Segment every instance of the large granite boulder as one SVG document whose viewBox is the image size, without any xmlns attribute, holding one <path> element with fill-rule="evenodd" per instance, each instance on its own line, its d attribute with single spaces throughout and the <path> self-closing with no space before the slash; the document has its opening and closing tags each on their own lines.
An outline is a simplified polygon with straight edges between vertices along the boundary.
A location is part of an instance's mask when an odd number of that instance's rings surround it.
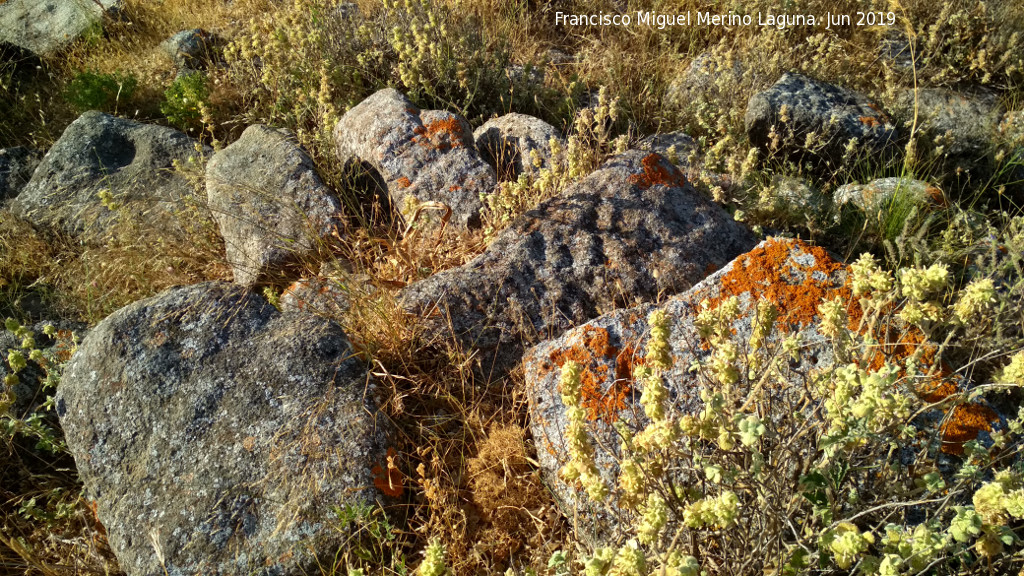
<svg viewBox="0 0 1024 576">
<path fill-rule="evenodd" d="M 525 347 L 614 309 L 687 289 L 755 244 L 752 234 L 719 207 L 697 193 L 677 169 L 659 155 L 633 151 L 615 157 L 579 183 L 521 216 L 499 235 L 486 252 L 459 268 L 446 271 L 407 287 L 400 296 L 408 310 L 425 315 L 429 331 L 436 337 L 454 336 L 455 340 L 478 351 L 484 372 L 502 374 L 517 364 Z"/>
<path fill-rule="evenodd" d="M 182 201 L 195 193 L 190 183 L 174 169 L 174 161 L 184 162 L 198 153 L 196 141 L 174 129 L 130 121 L 91 110 L 75 120 L 46 154 L 29 182 L 11 205 L 12 212 L 40 227 L 52 229 L 89 242 L 104 242 L 111 224 L 118 218 L 130 219 L 150 230 L 170 231 L 181 228 L 175 213 L 180 210 Z"/>
<path fill-rule="evenodd" d="M 228 263 L 233 267 L 235 283 L 252 285 L 315 250 L 342 225 L 340 203 L 317 173 L 311 159 L 295 142 L 290 132 L 255 124 L 246 129 L 238 140 L 217 153 L 207 165 L 206 180 L 209 206 L 225 240 Z"/>
<path fill-rule="evenodd" d="M 339 325 L 307 314 L 283 314 L 259 296 L 227 283 L 207 283 L 172 289 L 119 310 L 100 323 L 84 340 L 66 368 L 55 406 L 81 478 L 122 568 L 131 576 L 173 575 L 300 574 L 315 570 L 318 560 L 329 562 L 347 535 L 331 524 L 335 506 L 373 503 L 377 497 L 372 469 L 384 461 L 384 437 L 377 410 L 366 396 L 368 379 L 365 365 L 356 357 Z"/>
<path fill-rule="evenodd" d="M 672 367 L 663 374 L 674 411 L 697 416 L 704 407 L 699 394 L 701 384 L 709 382 L 690 370 L 695 362 L 708 360 L 712 350 L 695 323 L 704 303 L 711 309 L 733 296 L 738 299 L 740 313 L 730 327 L 738 343 L 750 343 L 759 301 L 769 301 L 779 313 L 768 341 L 778 342 L 781 337 L 797 336 L 800 346 L 797 358 L 788 363 L 794 374 L 807 374 L 834 366 L 833 344 L 818 328 L 820 304 L 838 297 L 845 303 L 851 328 L 857 329 L 863 313 L 848 284 L 849 269 L 823 249 L 798 240 L 770 238 L 688 290 L 659 305 L 648 304 L 612 312 L 531 348 L 523 358 L 533 436 L 542 470 L 570 518 L 575 510 L 583 512 L 580 522 L 598 530 L 611 518 L 588 504 L 586 494 L 559 478 L 558 471 L 568 460 L 567 415 L 559 390 L 561 367 L 570 360 L 582 365 L 582 402 L 597 449 L 596 458 L 599 470 L 612 487 L 618 475 L 620 436 L 614 425 L 623 417 L 636 423 L 644 412 L 639 403 L 640 391 L 635 385 L 633 369 L 642 362 L 650 336 L 648 316 L 655 309 L 663 310 L 669 324 Z M 900 362 L 920 352 L 923 372 L 927 372 L 937 347 L 912 328 L 902 339 L 880 346 L 871 362 L 881 366 L 886 359 Z M 942 449 L 953 452 L 988 426 L 982 417 L 958 420 L 955 413 L 943 429 L 947 442 Z M 939 367 L 935 385 L 919 390 L 925 399 L 933 402 L 955 391 L 946 379 L 951 373 Z M 784 388 L 772 393 L 785 394 Z"/>
<path fill-rule="evenodd" d="M 42 153 L 22 147 L 15 147 L 11 148 L 0 149 L 0 203 L 8 199 L 16 197 L 27 184 L 31 178 L 42 157 Z"/>
<path fill-rule="evenodd" d="M 91 30 L 95 30 L 101 25 L 104 14 L 118 11 L 124 0 L 9 0 L 0 4 L 0 44 L 8 43 L 41 56 L 51 56 L 63 49 Z"/>
<path fill-rule="evenodd" d="M 897 130 L 887 115 L 876 105 L 860 94 L 795 73 L 786 73 L 771 87 L 750 97 L 745 115 L 746 132 L 751 143 L 769 153 L 779 153 L 799 158 L 816 158 L 835 165 L 841 162 L 847 154 L 847 147 L 852 139 L 856 139 L 855 155 L 870 155 L 873 159 L 897 140 Z M 814 133 L 811 150 L 805 148 L 808 135 Z M 774 129 L 779 144 L 776 149 L 772 135 Z"/>
<path fill-rule="evenodd" d="M 463 228 L 481 226 L 482 195 L 491 194 L 496 183 L 495 171 L 477 153 L 470 127 L 462 117 L 446 111 L 421 110 L 395 89 L 384 89 L 374 94 L 346 113 L 337 124 L 333 133 L 339 159 L 344 163 L 359 161 L 373 168 L 385 184 L 392 201 L 403 214 L 410 217 L 418 205 L 429 202 L 443 203 L 452 209 L 451 224 Z"/>
<path fill-rule="evenodd" d="M 495 169 L 502 180 L 516 180 L 520 175 L 533 173 L 539 168 L 549 168 L 553 159 L 550 141 L 554 139 L 564 144 L 564 139 L 557 129 L 544 121 L 524 114 L 511 113 L 488 121 L 478 128 L 473 134 L 477 149 L 485 161 Z M 531 156 L 534 150 L 541 164 L 535 167 Z"/>
</svg>

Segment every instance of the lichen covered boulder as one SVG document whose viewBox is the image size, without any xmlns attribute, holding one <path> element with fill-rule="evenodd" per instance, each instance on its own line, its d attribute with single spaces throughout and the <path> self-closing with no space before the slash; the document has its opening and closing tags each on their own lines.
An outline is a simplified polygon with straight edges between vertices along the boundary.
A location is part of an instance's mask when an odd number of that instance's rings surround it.
<svg viewBox="0 0 1024 576">
<path fill-rule="evenodd" d="M 131 121 L 91 110 L 72 122 L 44 157 L 30 180 L 11 205 L 12 212 L 40 227 L 52 229 L 91 243 L 100 243 L 106 240 L 111 225 L 119 219 L 134 222 L 149 230 L 172 231 L 180 228 L 176 213 L 183 208 L 183 202 L 194 195 L 194 188 L 174 167 L 175 162 L 187 162 L 190 157 L 201 157 L 203 149 L 195 140 L 174 129 Z"/>
<path fill-rule="evenodd" d="M 103 321 L 85 338 L 67 366 L 55 404 L 88 499 L 92 500 L 121 566 L 130 576 L 162 574 L 299 574 L 314 570 L 318 559 L 330 558 L 346 536 L 332 524 L 334 506 L 376 502 L 373 468 L 385 460 L 383 429 L 373 402 L 367 396 L 368 374 L 338 325 L 308 314 L 283 314 L 259 296 L 229 283 L 208 283 L 173 289 L 122 308 Z"/>
<path fill-rule="evenodd" d="M 564 139 L 556 128 L 540 119 L 523 114 L 511 113 L 488 121 L 478 128 L 473 134 L 477 149 L 485 161 L 495 169 L 502 180 L 515 180 L 522 174 L 530 174 L 541 168 L 549 168 L 552 160 L 552 152 L 550 143 L 552 139 L 564 143 Z M 533 155 L 537 157 L 538 165 L 534 165 Z"/>
<path fill-rule="evenodd" d="M 225 240 L 227 259 L 233 270 L 235 283 L 252 285 L 313 251 L 342 226 L 340 202 L 317 174 L 312 160 L 294 141 L 291 132 L 254 124 L 246 129 L 238 140 L 217 153 L 207 165 L 206 184 L 210 208 Z"/>
<path fill-rule="evenodd" d="M 897 130 L 888 115 L 863 95 L 795 73 L 785 73 L 774 85 L 750 98 L 745 115 L 745 126 L 750 142 L 768 153 L 790 154 L 799 157 L 818 157 L 835 165 L 843 160 L 851 140 L 855 140 L 854 155 L 867 154 L 874 156 L 886 151 L 897 139 Z M 810 134 L 814 134 L 810 149 L 805 148 Z"/>
<path fill-rule="evenodd" d="M 407 287 L 400 296 L 409 311 L 425 316 L 429 334 L 443 338 L 450 337 L 477 350 L 485 372 L 503 373 L 518 364 L 524 347 L 620 307 L 685 290 L 755 244 L 752 234 L 720 208 L 694 191 L 677 168 L 658 155 L 632 151 L 613 158 L 578 184 L 519 217 L 481 255 L 460 268 L 446 271 Z"/>
<path fill-rule="evenodd" d="M 461 228 L 481 226 L 482 195 L 491 194 L 496 183 L 495 171 L 477 153 L 469 124 L 461 117 L 450 112 L 437 110 L 421 110 L 395 89 L 384 89 L 374 94 L 350 110 L 340 119 L 333 132 L 338 156 L 342 163 L 361 162 L 373 168 L 384 182 L 393 203 L 406 217 L 410 217 L 419 205 L 429 202 L 443 203 L 452 209 L 451 224 Z"/>
<path fill-rule="evenodd" d="M 710 382 L 690 370 L 694 363 L 707 360 L 712 352 L 696 323 L 703 306 L 711 309 L 736 296 L 740 312 L 730 327 L 738 343 L 749 343 L 754 330 L 759 302 L 770 302 L 778 313 L 770 340 L 793 337 L 799 344 L 798 356 L 788 363 L 793 373 L 806 375 L 835 366 L 832 342 L 819 329 L 819 305 L 837 298 L 843 301 L 851 329 L 858 329 L 863 314 L 849 284 L 849 269 L 826 251 L 798 240 L 769 238 L 690 289 L 657 306 L 648 304 L 612 312 L 529 349 L 523 360 L 530 410 L 531 425 L 540 465 L 568 513 L 591 509 L 585 494 L 559 477 L 558 470 L 568 461 L 567 412 L 559 391 L 561 368 L 570 360 L 582 366 L 582 406 L 597 447 L 597 468 L 612 486 L 617 477 L 620 440 L 613 424 L 624 418 L 635 422 L 644 412 L 638 401 L 641 391 L 634 379 L 634 367 L 642 365 L 650 337 L 648 317 L 656 309 L 663 311 L 668 322 L 671 365 L 663 374 L 673 411 L 697 416 L 704 407 L 699 393 L 701 385 Z M 898 340 L 879 347 L 872 362 L 877 369 L 887 360 L 900 362 L 917 353 L 924 365 L 934 361 L 936 348 L 918 331 L 910 330 Z M 947 452 L 989 428 L 985 407 L 971 406 L 960 419 L 953 417 L 944 429 Z M 934 402 L 957 389 L 944 378 L 951 375 L 937 366 L 937 377 L 921 393 L 926 400 Z M 591 518 L 599 523 L 609 520 L 599 515 Z"/>
</svg>

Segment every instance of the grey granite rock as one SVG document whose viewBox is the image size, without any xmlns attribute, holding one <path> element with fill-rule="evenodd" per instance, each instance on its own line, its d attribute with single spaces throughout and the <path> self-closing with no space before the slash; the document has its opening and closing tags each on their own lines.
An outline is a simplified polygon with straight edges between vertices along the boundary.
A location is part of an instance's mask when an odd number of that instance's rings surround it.
<svg viewBox="0 0 1024 576">
<path fill-rule="evenodd" d="M 0 203 L 8 199 L 16 197 L 27 184 L 42 158 L 42 153 L 22 147 L 14 147 L 12 148 L 0 149 Z"/>
<path fill-rule="evenodd" d="M 529 401 L 531 427 L 541 469 L 568 517 L 577 519 L 584 532 L 600 532 L 612 518 L 589 504 L 586 495 L 559 478 L 558 471 L 568 460 L 566 409 L 558 389 L 561 368 L 569 359 L 581 365 L 590 396 L 584 394 L 583 405 L 597 449 L 596 460 L 603 476 L 614 486 L 618 473 L 619 437 L 612 425 L 620 418 L 635 419 L 644 413 L 638 402 L 640 391 L 634 387 L 632 370 L 644 355 L 649 337 L 648 314 L 657 308 L 664 311 L 669 321 L 672 368 L 663 374 L 674 410 L 696 415 L 703 406 L 699 396 L 698 377 L 689 371 L 694 360 L 705 359 L 710 353 L 694 323 L 703 300 L 714 303 L 735 295 L 739 299 L 741 314 L 732 325 L 738 341 L 749 342 L 758 302 L 768 298 L 780 313 L 776 326 L 788 333 L 799 333 L 802 342 L 800 371 L 832 363 L 831 344 L 816 329 L 817 305 L 841 293 L 846 280 L 846 268 L 823 250 L 794 240 L 768 239 L 686 291 L 657 306 L 649 304 L 611 312 L 529 349 L 523 360 Z"/>
<path fill-rule="evenodd" d="M 185 161 L 192 156 L 198 156 L 196 141 L 173 129 L 130 121 L 91 110 L 75 120 L 46 154 L 29 182 L 11 205 L 12 212 L 43 228 L 50 228 L 89 242 L 105 242 L 110 224 L 119 217 L 132 219 L 150 229 L 171 231 L 178 226 L 175 214 L 184 199 L 193 195 L 194 190 L 187 180 L 174 170 L 174 160 Z M 99 196 L 107 193 L 118 209 L 112 211 Z"/>
<path fill-rule="evenodd" d="M 919 155 L 938 152 L 938 169 L 954 176 L 960 182 L 972 180 L 981 185 L 992 175 L 994 167 L 988 156 L 993 149 L 1000 120 L 1005 112 L 996 93 L 982 89 L 957 91 L 941 88 L 927 88 L 916 91 L 908 90 L 898 98 L 897 106 L 902 116 L 911 124 L 916 116 L 918 134 L 925 145 L 920 147 Z"/>
<path fill-rule="evenodd" d="M 203 29 L 197 28 L 178 32 L 160 44 L 160 48 L 171 57 L 179 68 L 187 70 L 202 70 L 218 59 L 222 41 L 215 35 Z"/>
<path fill-rule="evenodd" d="M 750 143 L 770 153 L 777 153 L 800 158 L 818 158 L 836 165 L 841 162 L 851 139 L 856 139 L 856 154 L 867 154 L 874 158 L 886 151 L 895 143 L 898 132 L 888 116 L 876 105 L 860 94 L 795 73 L 785 73 L 773 86 L 751 97 L 745 115 L 745 125 Z M 806 151 L 807 134 L 815 134 L 812 151 Z M 780 146 L 773 150 L 771 133 L 774 127 Z"/>
<path fill-rule="evenodd" d="M 564 144 L 564 139 L 556 128 L 540 119 L 523 114 L 511 113 L 488 121 L 477 129 L 473 134 L 477 148 L 482 158 L 495 169 L 502 180 L 516 180 L 520 174 L 530 174 L 541 168 L 550 167 L 552 156 L 550 141 L 554 139 Z M 535 150 L 540 162 L 539 168 L 534 166 L 531 154 Z"/>
<path fill-rule="evenodd" d="M 315 569 L 317 559 L 330 558 L 347 536 L 331 524 L 335 506 L 376 501 L 372 468 L 384 458 L 384 437 L 377 410 L 366 395 L 368 379 L 365 365 L 355 357 L 343 331 L 335 324 L 308 314 L 281 314 L 263 298 L 228 283 L 208 283 L 172 289 L 119 310 L 95 327 L 69 362 L 58 392 L 56 407 L 88 499 L 96 501 L 98 514 L 119 563 L 129 576 L 173 575 L 300 574 Z"/>
<path fill-rule="evenodd" d="M 752 234 L 716 205 L 699 195 L 676 168 L 659 155 L 632 151 L 613 158 L 581 182 L 516 219 L 489 247 L 487 251 L 462 267 L 446 271 L 407 287 L 400 296 L 409 310 L 425 316 L 429 334 L 436 338 L 452 337 L 461 344 L 478 350 L 482 369 L 485 373 L 503 374 L 517 364 L 525 347 L 617 308 L 687 289 L 755 244 Z"/>
<path fill-rule="evenodd" d="M 333 130 L 338 157 L 344 163 L 360 161 L 374 168 L 387 187 L 391 200 L 406 217 L 411 216 L 417 205 L 426 202 L 440 202 L 452 208 L 451 224 L 461 228 L 481 226 L 482 195 L 491 194 L 496 183 L 495 171 L 477 154 L 470 125 L 462 118 L 447 111 L 421 110 L 395 89 L 384 89 L 369 97 L 344 115 Z"/>
<path fill-rule="evenodd" d="M 0 4 L 0 43 L 9 43 L 41 56 L 52 56 L 69 45 L 88 32 L 100 26 L 105 13 L 115 12 L 120 9 L 124 0 L 10 0 Z"/>
<path fill-rule="evenodd" d="M 209 206 L 225 240 L 228 263 L 233 267 L 235 283 L 250 285 L 281 271 L 283 267 L 312 252 L 341 226 L 341 205 L 317 173 L 311 159 L 295 142 L 291 132 L 255 125 L 246 129 L 238 140 L 217 153 L 207 164 L 206 181 Z"/>
</svg>

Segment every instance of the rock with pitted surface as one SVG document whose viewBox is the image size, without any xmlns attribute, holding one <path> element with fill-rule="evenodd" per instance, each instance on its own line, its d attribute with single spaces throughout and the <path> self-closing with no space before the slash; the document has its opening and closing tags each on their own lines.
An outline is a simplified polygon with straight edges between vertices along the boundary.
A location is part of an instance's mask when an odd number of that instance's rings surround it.
<svg viewBox="0 0 1024 576">
<path fill-rule="evenodd" d="M 15 147 L 11 148 L 0 149 L 0 203 L 8 199 L 16 197 L 21 190 L 27 185 L 42 158 L 42 153 L 22 147 Z"/>
<path fill-rule="evenodd" d="M 193 198 L 194 188 L 174 167 L 175 161 L 187 162 L 190 157 L 199 156 L 197 141 L 174 129 L 126 120 L 91 110 L 73 122 L 46 154 L 31 179 L 11 205 L 12 212 L 40 227 L 52 229 L 91 243 L 101 243 L 106 240 L 110 225 L 120 218 L 127 218 L 149 229 L 170 233 L 181 227 L 176 215 L 185 200 Z"/>
<path fill-rule="evenodd" d="M 9 0 L 0 4 L 0 44 L 6 43 L 16 46 L 40 56 L 52 56 L 92 30 L 97 30 L 101 26 L 104 15 L 118 11 L 124 0 Z"/>
<path fill-rule="evenodd" d="M 863 95 L 795 73 L 785 73 L 773 86 L 750 97 L 745 116 L 745 125 L 750 142 L 768 153 L 782 153 L 798 158 L 816 158 L 829 162 L 834 166 L 843 160 L 851 140 L 856 140 L 852 156 L 870 155 L 872 159 L 883 153 L 889 153 L 897 138 L 897 129 L 882 110 Z M 772 131 L 777 135 L 778 149 L 774 148 Z M 808 137 L 813 134 L 811 149 L 806 148 Z"/>
<path fill-rule="evenodd" d="M 639 403 L 640 389 L 633 377 L 633 368 L 643 363 L 650 335 L 649 314 L 656 309 L 663 311 L 668 322 L 671 367 L 662 373 L 673 415 L 698 415 L 704 406 L 699 394 L 701 385 L 712 385 L 710 377 L 690 369 L 697 362 L 707 362 L 712 349 L 694 322 L 705 304 L 711 309 L 736 296 L 739 313 L 730 326 L 740 347 L 751 341 L 760 301 L 772 304 L 777 312 L 773 331 L 765 342 L 778 342 L 784 337 L 798 338 L 801 352 L 788 366 L 797 375 L 836 366 L 832 342 L 818 329 L 820 304 L 838 297 L 843 302 L 853 327 L 862 313 L 848 283 L 848 268 L 823 249 L 798 240 L 769 238 L 687 291 L 657 305 L 647 304 L 610 313 L 529 349 L 523 360 L 533 436 L 540 465 L 568 516 L 599 530 L 612 519 L 588 503 L 586 494 L 559 478 L 558 471 L 568 460 L 567 413 L 559 389 L 561 369 L 569 360 L 578 363 L 582 370 L 582 405 L 595 446 L 597 467 L 610 486 L 616 486 L 621 435 L 613 426 L 622 419 L 634 426 L 645 424 L 644 410 Z M 878 348 L 878 365 L 887 359 L 899 364 L 917 352 L 927 359 L 938 349 L 918 332 L 908 332 L 905 339 Z M 955 442 L 975 437 L 979 431 L 977 420 L 964 420 L 944 429 L 944 450 L 955 451 Z M 927 393 L 940 398 L 950 390 L 929 389 Z M 785 388 L 772 393 L 786 394 Z"/>
<path fill-rule="evenodd" d="M 400 296 L 408 310 L 426 316 L 428 332 L 439 338 L 452 337 L 464 346 L 478 350 L 483 372 L 502 375 L 519 363 L 524 347 L 615 309 L 687 289 L 755 244 L 752 234 L 692 188 L 679 171 L 658 154 L 631 151 L 611 159 L 584 180 L 519 217 L 481 255 L 460 268 L 446 271 L 407 287 Z"/>
<path fill-rule="evenodd" d="M 341 227 L 341 205 L 317 173 L 311 159 L 295 142 L 291 132 L 255 125 L 246 129 L 238 140 L 217 153 L 207 165 L 206 178 L 209 206 L 225 240 L 227 259 L 233 270 L 235 283 L 251 285 L 283 271 L 286 266 L 313 252 Z"/>
<path fill-rule="evenodd" d="M 96 326 L 67 365 L 55 406 L 81 478 L 121 566 L 129 576 L 165 574 L 306 574 L 334 554 L 347 535 L 334 524 L 334 506 L 373 504 L 379 496 L 374 477 L 385 457 L 384 432 L 375 405 L 367 397 L 368 374 L 339 325 L 309 314 L 282 314 L 260 296 L 229 283 L 208 283 L 172 289 L 119 310 Z"/>
<path fill-rule="evenodd" d="M 487 121 L 474 132 L 474 137 L 479 153 L 488 164 L 495 168 L 501 180 L 515 180 L 522 174 L 534 173 L 537 169 L 550 167 L 552 156 L 550 141 L 554 139 L 564 144 L 564 139 L 556 128 L 540 119 L 522 114 L 512 113 Z M 533 153 L 537 155 L 539 166 L 534 166 Z"/>
<path fill-rule="evenodd" d="M 359 161 L 372 167 L 386 185 L 392 202 L 407 217 L 411 217 L 418 206 L 430 202 L 446 204 L 452 210 L 451 223 L 460 228 L 481 226 L 482 195 L 491 194 L 496 183 L 495 171 L 477 153 L 469 125 L 462 117 L 446 111 L 421 110 L 395 89 L 384 89 L 372 95 L 344 115 L 333 130 L 338 157 L 344 163 Z"/>
<path fill-rule="evenodd" d="M 562 366 L 571 359 L 583 368 L 583 407 L 587 414 L 590 431 L 601 444 L 615 451 L 598 450 L 597 461 L 608 481 L 617 478 L 618 439 L 612 425 L 622 417 L 643 412 L 638 403 L 639 390 L 634 389 L 632 369 L 642 361 L 649 337 L 648 316 L 654 309 L 663 309 L 669 322 L 672 366 L 663 376 L 669 386 L 674 410 L 697 414 L 702 406 L 698 392 L 698 377 L 688 371 L 694 360 L 705 359 L 709 352 L 694 323 L 703 300 L 713 306 L 731 296 L 738 296 L 741 306 L 740 318 L 733 325 L 738 341 L 748 342 L 758 301 L 767 298 L 781 311 L 776 325 L 801 333 L 805 353 L 800 354 L 803 362 L 827 362 L 832 350 L 814 328 L 818 304 L 837 295 L 847 295 L 845 267 L 822 250 L 797 241 L 768 239 L 686 291 L 658 306 L 647 304 L 610 313 L 529 349 L 523 361 L 530 404 L 530 419 L 541 467 L 570 516 L 573 509 L 589 510 L 585 496 L 559 478 L 557 472 L 568 459 L 568 445 L 565 437 L 568 421 L 558 386 Z"/>
</svg>

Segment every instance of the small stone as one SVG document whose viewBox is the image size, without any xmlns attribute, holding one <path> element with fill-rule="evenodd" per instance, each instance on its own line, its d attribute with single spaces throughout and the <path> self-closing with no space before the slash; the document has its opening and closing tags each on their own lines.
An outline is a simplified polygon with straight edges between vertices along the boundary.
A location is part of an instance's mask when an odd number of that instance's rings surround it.
<svg viewBox="0 0 1024 576">
<path fill-rule="evenodd" d="M 512 113 L 488 121 L 477 129 L 473 134 L 479 154 L 488 164 L 495 168 L 501 180 L 515 180 L 522 174 L 534 173 L 540 168 L 550 168 L 552 157 L 550 141 L 554 139 L 564 144 L 564 139 L 557 129 L 542 120 L 522 114 Z M 534 167 L 531 152 L 535 150 L 541 164 Z"/>
</svg>

